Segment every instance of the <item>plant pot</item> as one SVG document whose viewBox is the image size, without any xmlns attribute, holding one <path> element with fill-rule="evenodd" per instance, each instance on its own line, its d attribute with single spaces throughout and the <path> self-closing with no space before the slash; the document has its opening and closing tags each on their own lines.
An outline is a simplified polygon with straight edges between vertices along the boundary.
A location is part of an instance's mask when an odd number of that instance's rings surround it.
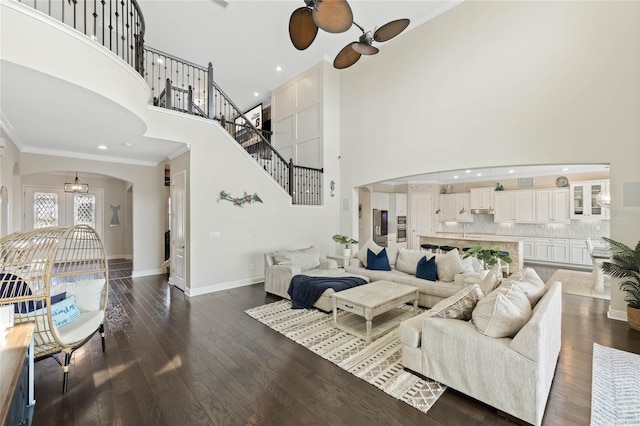
<svg viewBox="0 0 640 426">
<path fill-rule="evenodd" d="M 351 248 L 344 248 L 343 251 L 343 256 L 348 257 L 352 256 L 351 255 Z"/>
<path fill-rule="evenodd" d="M 631 307 L 632 306 L 627 305 L 627 315 L 628 323 L 629 327 L 635 330 L 640 331 L 640 309 Z"/>
</svg>

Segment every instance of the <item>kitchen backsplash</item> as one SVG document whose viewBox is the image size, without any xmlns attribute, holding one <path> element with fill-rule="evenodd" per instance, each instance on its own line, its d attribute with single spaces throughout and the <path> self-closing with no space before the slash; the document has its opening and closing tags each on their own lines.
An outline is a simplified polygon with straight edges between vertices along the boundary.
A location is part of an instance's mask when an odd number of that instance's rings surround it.
<svg viewBox="0 0 640 426">
<path fill-rule="evenodd" d="M 599 238 L 603 236 L 608 237 L 610 234 L 610 221 L 597 219 L 589 220 L 572 220 L 570 224 L 519 224 L 493 223 L 493 215 L 483 214 L 474 214 L 474 222 L 470 223 L 452 223 L 454 222 L 441 223 L 436 226 L 436 232 L 462 233 L 464 224 L 464 232 L 471 234 L 492 234 L 510 236 L 535 237 L 582 238 Z"/>
</svg>

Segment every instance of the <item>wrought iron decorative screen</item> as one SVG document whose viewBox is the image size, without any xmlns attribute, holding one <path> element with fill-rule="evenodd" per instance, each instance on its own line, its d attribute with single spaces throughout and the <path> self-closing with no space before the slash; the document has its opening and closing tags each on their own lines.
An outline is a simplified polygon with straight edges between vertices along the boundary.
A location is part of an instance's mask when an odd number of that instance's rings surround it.
<svg viewBox="0 0 640 426">
<path fill-rule="evenodd" d="M 95 196 L 90 194 L 74 194 L 74 225 L 88 225 L 95 228 L 95 203 Z"/>
<path fill-rule="evenodd" d="M 58 225 L 58 193 L 52 193 L 34 192 L 34 229 L 35 229 Z"/>
</svg>

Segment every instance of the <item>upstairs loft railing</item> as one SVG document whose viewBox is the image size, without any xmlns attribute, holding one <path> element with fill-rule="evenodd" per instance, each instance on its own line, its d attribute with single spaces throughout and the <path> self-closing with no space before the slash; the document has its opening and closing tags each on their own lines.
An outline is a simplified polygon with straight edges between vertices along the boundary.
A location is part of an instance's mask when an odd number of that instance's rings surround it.
<svg viewBox="0 0 640 426">
<path fill-rule="evenodd" d="M 143 73 L 142 65 L 145 25 L 143 14 L 136 0 L 17 0 L 20 2 L 48 15 L 57 20 L 78 30 L 109 49 L 140 73 Z"/>
<path fill-rule="evenodd" d="M 140 73 L 150 86 L 154 105 L 215 120 L 291 195 L 293 203 L 303 205 L 322 205 L 322 169 L 294 165 L 292 160 L 286 161 L 271 144 L 271 133 L 257 128 L 240 110 L 213 80 L 213 68 L 211 63 L 204 67 L 144 45 L 145 23 L 142 12 L 136 0 L 17 0 L 76 29 L 109 49 Z"/>
</svg>

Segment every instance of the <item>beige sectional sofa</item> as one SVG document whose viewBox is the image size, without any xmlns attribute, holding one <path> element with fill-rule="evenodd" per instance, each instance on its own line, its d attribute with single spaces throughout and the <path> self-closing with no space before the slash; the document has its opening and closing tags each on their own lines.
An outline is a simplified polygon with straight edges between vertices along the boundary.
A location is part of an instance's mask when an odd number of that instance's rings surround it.
<svg viewBox="0 0 640 426">
<path fill-rule="evenodd" d="M 320 257 L 318 250 L 313 245 L 307 248 L 294 250 L 283 250 L 264 254 L 265 276 L 265 292 L 289 299 L 288 289 L 293 276 L 300 274 L 317 277 L 330 277 L 355 276 L 369 281 L 366 276 L 347 272 L 343 269 L 337 267 L 336 261 Z M 332 289 L 326 289 L 313 306 L 327 312 L 333 309 L 331 294 L 336 292 Z"/>
<path fill-rule="evenodd" d="M 435 255 L 425 250 L 413 250 L 400 248 L 394 249 L 386 248 L 391 270 L 373 270 L 367 269 L 367 250 L 370 249 L 374 253 L 378 253 L 383 249 L 369 240 L 350 261 L 349 265 L 345 267 L 345 272 L 366 276 L 370 282 L 381 280 L 386 280 L 408 285 L 418 288 L 419 292 L 419 306 L 431 307 L 442 300 L 451 296 L 461 289 L 469 286 L 480 281 L 479 273 L 483 267 L 476 258 L 462 259 L 457 249 L 444 254 L 435 254 L 438 271 L 438 281 L 432 281 L 416 277 L 416 265 L 423 256 L 429 258 Z"/>
<path fill-rule="evenodd" d="M 400 324 L 399 332 L 402 348 L 402 363 L 404 367 L 444 384 L 513 416 L 535 425 L 541 425 L 561 346 L 561 326 L 562 304 L 560 282 L 543 283 L 531 268 L 526 269 L 506 279 L 501 285 L 486 296 L 476 288 L 464 290 L 434 306 L 431 310 L 407 320 Z"/>
</svg>

